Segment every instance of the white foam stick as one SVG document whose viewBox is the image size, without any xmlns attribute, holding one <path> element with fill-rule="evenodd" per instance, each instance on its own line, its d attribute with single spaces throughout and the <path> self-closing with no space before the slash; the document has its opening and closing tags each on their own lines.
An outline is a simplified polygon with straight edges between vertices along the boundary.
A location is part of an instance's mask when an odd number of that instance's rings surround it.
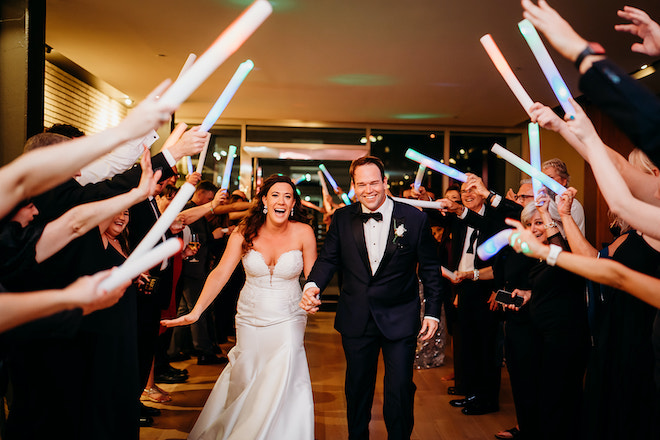
<svg viewBox="0 0 660 440">
<path fill-rule="evenodd" d="M 538 123 L 530 123 L 528 125 L 528 132 L 530 151 L 530 162 L 531 166 L 540 171 L 541 169 L 540 142 L 540 135 Z M 542 183 L 537 179 L 532 179 L 533 191 L 535 198 L 542 189 Z"/>
<path fill-rule="evenodd" d="M 568 100 L 572 97 L 570 92 L 538 34 L 532 23 L 529 20 L 525 19 L 518 23 L 519 30 L 528 44 L 544 74 L 548 82 L 566 114 L 570 116 L 575 115 L 575 110 Z"/>
<path fill-rule="evenodd" d="M 234 156 L 238 148 L 234 145 L 230 145 L 228 150 L 227 159 L 221 186 L 221 189 L 228 189 L 230 182 L 232 169 L 234 160 Z"/>
<path fill-rule="evenodd" d="M 533 102 L 513 72 L 511 68 L 494 41 L 490 34 L 486 34 L 479 40 L 497 69 L 526 112 L 531 116 L 529 109 L 533 104 Z"/>
<path fill-rule="evenodd" d="M 183 246 L 182 240 L 175 238 L 171 238 L 152 249 L 140 257 L 130 262 L 127 260 L 120 266 L 111 272 L 110 276 L 102 281 L 99 285 L 99 289 L 107 291 L 113 290 L 126 282 L 135 278 L 142 273 L 152 268 L 176 253 L 182 250 Z"/>
<path fill-rule="evenodd" d="M 172 201 L 153 226 L 138 245 L 129 256 L 126 262 L 132 262 L 153 248 L 169 228 L 195 191 L 195 186 L 186 181 L 181 187 Z"/>
<path fill-rule="evenodd" d="M 267 0 L 257 0 L 242 13 L 211 45 L 165 92 L 161 98 L 163 102 L 177 107 L 187 99 L 216 69 L 250 37 L 272 12 L 272 7 Z"/>
<path fill-rule="evenodd" d="M 190 53 L 181 69 L 177 78 L 177 81 L 185 71 L 193 65 L 197 57 L 194 53 Z"/>
<path fill-rule="evenodd" d="M 456 281 L 457 278 L 455 273 L 451 271 L 447 268 L 443 266 L 441 266 L 441 270 L 442 276 L 449 279 L 453 281 Z"/>
<path fill-rule="evenodd" d="M 499 252 L 503 248 L 509 244 L 509 239 L 514 229 L 506 229 L 499 232 L 492 236 L 483 243 L 477 248 L 477 254 L 481 260 L 485 261 L 489 259 Z"/>
<path fill-rule="evenodd" d="M 200 127 L 200 131 L 208 132 L 219 118 L 229 103 L 244 80 L 254 67 L 254 63 L 249 59 L 242 63 L 241 63 L 227 85 L 203 121 Z"/>
<path fill-rule="evenodd" d="M 393 200 L 413 206 L 424 208 L 439 209 L 443 209 L 446 207 L 439 201 L 423 201 L 415 199 L 409 199 L 396 197 L 392 197 Z"/>
<path fill-rule="evenodd" d="M 537 179 L 556 194 L 559 195 L 566 191 L 566 188 L 545 174 L 531 166 L 531 165 L 522 159 L 496 143 L 491 147 L 491 151 L 533 178 L 533 179 Z"/>
<path fill-rule="evenodd" d="M 201 174 L 203 170 L 204 165 L 210 141 L 210 137 L 209 137 L 199 156 L 198 161 L 196 172 Z"/>
<path fill-rule="evenodd" d="M 422 183 L 424 175 L 426 168 L 424 165 L 420 164 L 417 172 L 414 184 L 414 189 L 417 190 L 419 189 Z"/>
</svg>

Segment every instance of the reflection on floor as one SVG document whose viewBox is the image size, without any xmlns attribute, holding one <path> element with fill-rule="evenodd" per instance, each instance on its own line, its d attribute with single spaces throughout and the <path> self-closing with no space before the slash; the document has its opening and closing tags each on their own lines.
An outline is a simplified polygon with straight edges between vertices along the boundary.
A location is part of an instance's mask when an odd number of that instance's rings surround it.
<svg viewBox="0 0 660 440">
<path fill-rule="evenodd" d="M 498 413 L 479 416 L 464 416 L 459 409 L 450 407 L 447 402 L 455 397 L 447 395 L 447 387 L 454 383 L 440 380 L 452 372 L 451 356 L 447 356 L 447 365 L 437 368 L 416 371 L 415 424 L 412 439 L 420 440 L 455 439 L 492 439 L 495 432 L 515 425 L 515 415 L 506 368 L 502 368 L 502 390 L 500 394 L 500 409 Z M 319 440 L 347 439 L 347 433 L 343 387 L 345 366 L 340 336 L 333 328 L 334 312 L 320 312 L 309 318 L 306 334 L 306 345 L 312 382 L 315 406 L 315 437 Z M 161 409 L 162 415 L 155 418 L 154 427 L 141 429 L 141 440 L 185 439 L 192 427 L 218 376 L 222 370 L 223 366 L 197 366 L 194 359 L 172 364 L 178 368 L 188 368 L 191 377 L 186 384 L 159 385 L 172 394 L 172 401 L 165 404 L 146 403 Z M 383 368 L 381 363 L 374 402 L 370 431 L 372 439 L 387 439 L 386 431 L 382 416 L 382 388 Z M 224 351 L 231 349 L 231 343 L 222 345 Z"/>
</svg>

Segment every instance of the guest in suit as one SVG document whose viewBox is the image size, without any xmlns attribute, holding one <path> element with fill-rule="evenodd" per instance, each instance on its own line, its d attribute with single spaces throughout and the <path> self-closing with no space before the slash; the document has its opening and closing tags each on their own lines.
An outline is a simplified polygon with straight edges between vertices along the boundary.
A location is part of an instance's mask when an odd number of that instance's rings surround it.
<svg viewBox="0 0 660 440">
<path fill-rule="evenodd" d="M 461 336 L 455 355 L 455 368 L 457 377 L 461 377 L 462 389 L 467 398 L 449 401 L 452 406 L 463 408 L 462 412 L 467 415 L 481 415 L 499 410 L 498 394 L 499 395 L 501 363 L 497 354 L 497 317 L 491 309 L 493 285 L 492 261 L 483 261 L 476 257 L 476 248 L 490 237 L 505 227 L 504 219 L 508 217 L 516 218 L 521 209 L 519 205 L 488 190 L 481 179 L 476 175 L 468 174 L 468 179 L 461 187 L 462 206 L 445 198 L 443 202 L 454 219 L 451 223 L 452 238 L 451 265 L 449 269 L 456 271 L 457 281 L 455 288 L 458 297 L 457 316 L 457 333 Z"/>
<path fill-rule="evenodd" d="M 438 262 L 430 226 L 426 215 L 413 207 L 395 202 L 386 196 L 387 181 L 381 160 L 370 155 L 355 160 L 351 165 L 350 173 L 359 202 L 337 210 L 334 214 L 323 248 L 308 278 L 300 305 L 309 313 L 315 313 L 321 303 L 317 296 L 329 283 L 334 273 L 339 272 L 341 293 L 339 297 L 335 322 L 335 327 L 341 334 L 347 365 L 345 386 L 349 439 L 365 439 L 369 437 L 368 429 L 373 401 L 379 353 L 382 349 L 385 365 L 384 400 L 383 413 L 389 439 L 409 439 L 413 429 L 413 410 L 415 387 L 413 380 L 413 365 L 418 332 L 424 340 L 435 334 L 438 325 L 441 300 L 441 288 Z M 418 293 L 418 274 L 424 285 L 426 314 L 420 327 L 420 303 Z"/>
</svg>

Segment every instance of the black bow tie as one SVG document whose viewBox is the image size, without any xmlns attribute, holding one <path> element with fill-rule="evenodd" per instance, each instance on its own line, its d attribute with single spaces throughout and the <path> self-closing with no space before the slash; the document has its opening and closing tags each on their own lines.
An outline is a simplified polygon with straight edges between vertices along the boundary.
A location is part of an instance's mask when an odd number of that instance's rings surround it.
<svg viewBox="0 0 660 440">
<path fill-rule="evenodd" d="M 377 221 L 382 221 L 383 217 L 382 213 L 378 212 L 366 213 L 362 212 L 361 214 L 360 212 L 360 217 L 363 223 L 366 223 L 369 219 L 373 219 Z"/>
</svg>

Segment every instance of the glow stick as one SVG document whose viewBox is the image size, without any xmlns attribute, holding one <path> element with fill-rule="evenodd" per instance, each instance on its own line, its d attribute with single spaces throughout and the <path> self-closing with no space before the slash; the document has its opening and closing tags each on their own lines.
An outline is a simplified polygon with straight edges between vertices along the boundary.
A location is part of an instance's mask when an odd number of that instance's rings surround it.
<svg viewBox="0 0 660 440">
<path fill-rule="evenodd" d="M 177 80 L 180 78 L 183 73 L 193 65 L 197 57 L 194 53 L 190 53 L 181 69 L 177 78 Z"/>
<path fill-rule="evenodd" d="M 562 193 L 566 191 L 566 188 L 540 171 L 534 168 L 522 159 L 517 156 L 496 143 L 495 143 L 491 149 L 492 152 L 500 156 L 505 160 L 533 178 L 538 179 L 544 185 L 558 195 L 564 194 Z"/>
<path fill-rule="evenodd" d="M 424 166 L 446 175 L 454 179 L 465 183 L 468 177 L 463 173 L 455 169 L 437 161 L 426 156 L 410 148 L 405 152 L 405 157 L 419 163 Z"/>
<path fill-rule="evenodd" d="M 308 173 L 306 173 L 306 174 L 302 176 L 294 182 L 296 186 L 303 182 L 307 181 L 311 181 L 311 175 Z"/>
<path fill-rule="evenodd" d="M 444 277 L 449 279 L 453 281 L 456 281 L 456 274 L 445 267 L 443 266 L 441 266 L 441 272 Z"/>
<path fill-rule="evenodd" d="M 506 229 L 499 232 L 492 236 L 483 243 L 477 248 L 477 254 L 481 260 L 485 261 L 489 259 L 499 252 L 503 248 L 509 244 L 509 239 L 514 229 Z"/>
<path fill-rule="evenodd" d="M 195 186 L 186 181 L 181 187 L 172 201 L 153 226 L 134 250 L 129 256 L 125 263 L 132 262 L 146 253 L 154 247 L 158 241 L 164 235 L 195 191 Z"/>
<path fill-rule="evenodd" d="M 319 168 L 323 173 L 333 188 L 334 191 L 337 192 L 339 187 L 338 186 L 336 182 L 331 175 L 327 169 L 324 165 L 325 164 L 319 164 Z"/>
<path fill-rule="evenodd" d="M 340 198 L 341 196 L 342 201 L 347 205 L 351 205 L 352 203 L 347 194 L 345 193 L 341 193 Z"/>
<path fill-rule="evenodd" d="M 530 165 L 541 172 L 540 142 L 540 138 L 539 127 L 537 123 L 528 123 L 528 132 L 530 148 Z M 533 192 L 536 197 L 542 189 L 542 183 L 537 179 L 532 179 Z"/>
<path fill-rule="evenodd" d="M 208 132 L 219 118 L 222 113 L 225 109 L 244 80 L 254 67 L 254 63 L 249 59 L 241 63 L 232 77 L 226 87 L 204 119 L 200 127 L 200 131 Z"/>
<path fill-rule="evenodd" d="M 209 136 L 205 145 L 199 155 L 197 167 L 196 172 L 201 174 L 203 170 L 204 165 L 210 141 L 210 137 Z"/>
<path fill-rule="evenodd" d="M 231 174 L 232 169 L 234 160 L 234 156 L 238 148 L 234 145 L 230 145 L 229 148 L 228 154 L 221 186 L 221 189 L 228 189 L 230 184 Z"/>
<path fill-rule="evenodd" d="M 526 112 L 531 116 L 529 109 L 532 106 L 533 102 L 515 75 L 490 34 L 487 34 L 480 38 L 480 41 L 490 58 L 501 75 Z"/>
<path fill-rule="evenodd" d="M 414 189 L 417 190 L 419 189 L 422 183 L 422 182 L 426 168 L 425 166 L 420 164 L 417 172 L 414 184 Z"/>
<path fill-rule="evenodd" d="M 183 246 L 183 240 L 176 238 L 171 238 L 145 253 L 145 254 L 129 263 L 128 260 L 111 272 L 110 276 L 102 281 L 99 285 L 99 289 L 107 291 L 113 290 L 128 281 L 133 279 L 142 273 L 152 268 L 176 253 L 182 250 Z"/>
<path fill-rule="evenodd" d="M 317 174 L 319 178 L 320 183 L 322 187 L 322 191 L 323 195 L 328 194 L 330 194 L 329 193 L 325 180 L 321 171 L 317 171 Z"/>
<path fill-rule="evenodd" d="M 355 190 L 353 186 L 352 185 L 348 193 L 348 197 L 349 199 L 353 199 L 353 198 L 355 194 Z"/>
<path fill-rule="evenodd" d="M 444 209 L 445 207 L 441 202 L 437 201 L 423 201 L 415 199 L 409 199 L 396 197 L 392 197 L 393 200 L 413 206 L 424 208 L 439 209 Z"/>
<path fill-rule="evenodd" d="M 575 110 L 568 100 L 572 96 L 567 86 L 556 67 L 532 23 L 529 20 L 525 19 L 518 23 L 519 30 L 528 44 L 541 68 L 553 91 L 567 115 L 575 115 Z"/>
<path fill-rule="evenodd" d="M 252 35 L 272 12 L 272 7 L 267 0 L 257 0 L 242 13 L 211 45 L 197 60 L 194 64 L 183 73 L 165 92 L 161 98 L 163 102 L 177 107 L 189 97 L 211 74 Z"/>
<path fill-rule="evenodd" d="M 188 174 L 192 174 L 194 171 L 194 169 L 191 156 L 186 156 L 187 162 L 187 164 Z"/>
</svg>

